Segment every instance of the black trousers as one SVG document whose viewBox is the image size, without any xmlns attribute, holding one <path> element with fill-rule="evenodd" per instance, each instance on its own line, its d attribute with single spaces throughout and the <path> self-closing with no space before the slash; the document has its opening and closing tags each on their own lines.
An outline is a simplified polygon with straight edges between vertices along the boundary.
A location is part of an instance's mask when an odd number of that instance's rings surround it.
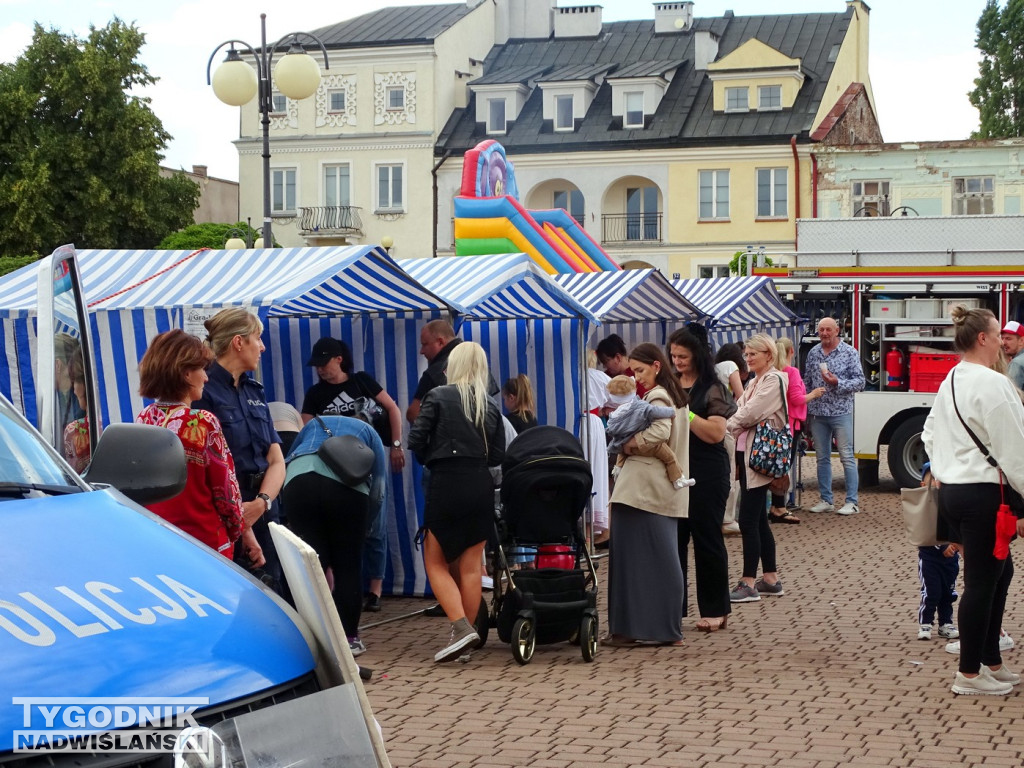
<svg viewBox="0 0 1024 768">
<path fill-rule="evenodd" d="M 993 556 L 996 514 L 1000 501 L 999 485 L 992 482 L 956 485 L 942 484 L 939 489 L 938 503 L 940 515 L 949 525 L 952 539 L 959 541 L 963 547 L 964 589 L 958 610 L 958 628 L 960 632 L 960 672 L 969 674 L 978 673 L 981 664 L 996 666 L 1002 663 L 998 645 L 1007 595 L 1014 571 L 1011 555 L 1001 561 Z"/>
<path fill-rule="evenodd" d="M 739 468 L 739 476 L 741 493 L 738 514 L 738 523 L 742 534 L 743 554 L 743 578 L 756 578 L 760 563 L 763 572 L 777 572 L 776 555 L 776 543 L 769 523 L 767 509 L 768 485 L 748 489 L 746 479 L 746 462 L 744 452 L 736 451 L 736 463 Z"/>
<path fill-rule="evenodd" d="M 369 510 L 369 497 L 337 481 L 312 472 L 296 476 L 286 484 L 282 492 L 288 511 L 291 529 L 317 552 L 323 567 L 332 569 L 334 580 L 333 599 L 347 637 L 357 637 L 362 607 L 362 551 L 367 529 Z"/>
<path fill-rule="evenodd" d="M 688 518 L 678 519 L 678 548 L 680 562 L 685 580 L 687 573 L 689 541 L 693 540 L 697 604 L 701 617 L 720 617 L 731 613 L 729 595 L 728 554 L 722 532 L 725 508 L 730 490 L 728 460 L 724 455 L 721 471 L 704 471 L 703 465 L 693 476 L 697 484 L 690 489 Z M 684 590 L 683 616 L 688 614 L 687 598 Z"/>
</svg>

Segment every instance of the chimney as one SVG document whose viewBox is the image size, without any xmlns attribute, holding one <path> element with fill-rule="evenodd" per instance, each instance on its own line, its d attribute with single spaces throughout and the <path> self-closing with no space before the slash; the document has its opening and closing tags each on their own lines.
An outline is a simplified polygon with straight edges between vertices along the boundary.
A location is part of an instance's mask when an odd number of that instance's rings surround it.
<svg viewBox="0 0 1024 768">
<path fill-rule="evenodd" d="M 192 165 L 192 171 L 193 175 L 202 178 L 207 178 L 208 174 L 208 165 Z"/>
<path fill-rule="evenodd" d="M 693 10 L 694 2 L 654 2 L 655 14 L 655 34 L 667 34 L 685 32 L 691 30 L 693 23 Z"/>
<path fill-rule="evenodd" d="M 588 5 L 586 6 L 562 7 L 555 8 L 554 27 L 554 38 L 566 38 L 597 37 L 601 34 L 602 26 L 602 5 Z"/>
<path fill-rule="evenodd" d="M 716 60 L 719 48 L 719 38 L 711 32 L 706 30 L 699 30 L 694 33 L 694 68 L 698 71 L 706 70 L 708 65 Z"/>
</svg>

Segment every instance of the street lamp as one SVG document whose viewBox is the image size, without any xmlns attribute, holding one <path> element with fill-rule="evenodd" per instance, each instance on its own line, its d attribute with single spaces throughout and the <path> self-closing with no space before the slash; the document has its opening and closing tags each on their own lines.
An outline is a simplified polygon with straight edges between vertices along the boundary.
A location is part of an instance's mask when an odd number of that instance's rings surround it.
<svg viewBox="0 0 1024 768">
<path fill-rule="evenodd" d="M 260 248 L 264 247 L 264 240 L 260 229 L 253 229 L 249 220 L 246 226 L 229 228 L 225 234 L 225 239 L 224 248 L 230 250 Z"/>
<path fill-rule="evenodd" d="M 394 239 L 388 235 L 384 235 L 380 241 L 380 245 L 385 249 L 386 253 L 390 254 L 390 250 L 394 245 Z"/>
<path fill-rule="evenodd" d="M 246 42 L 234 39 L 223 42 L 213 50 L 207 65 L 207 81 L 220 101 L 232 106 L 242 106 L 258 95 L 258 105 L 262 123 L 263 191 L 263 241 L 273 244 L 271 220 L 270 169 L 270 143 L 269 139 L 270 115 L 273 109 L 273 88 L 271 78 L 271 66 L 275 54 L 288 38 L 288 51 L 273 69 L 273 79 L 281 93 L 293 100 L 305 99 L 317 91 L 320 81 L 320 70 L 316 61 L 308 55 L 299 43 L 300 37 L 308 38 L 317 44 L 323 53 L 325 70 L 330 68 L 325 45 L 313 34 L 302 32 L 289 33 L 268 48 L 266 37 L 266 14 L 261 14 L 261 45 L 258 51 Z M 225 60 L 211 77 L 211 68 L 214 57 L 226 46 L 230 46 Z M 239 55 L 236 45 L 252 55 L 256 64 L 256 71 Z"/>
</svg>

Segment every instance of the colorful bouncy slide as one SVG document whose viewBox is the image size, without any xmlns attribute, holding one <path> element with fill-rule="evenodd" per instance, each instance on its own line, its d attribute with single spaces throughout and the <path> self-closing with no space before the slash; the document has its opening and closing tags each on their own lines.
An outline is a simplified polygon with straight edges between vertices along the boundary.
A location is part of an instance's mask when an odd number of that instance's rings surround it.
<svg viewBox="0 0 1024 768">
<path fill-rule="evenodd" d="M 503 146 L 494 140 L 485 140 L 465 154 L 461 192 L 454 200 L 456 256 L 524 252 L 549 274 L 617 270 L 621 269 L 588 233 L 563 209 L 527 211 L 518 201 L 518 192 L 512 163 L 507 160 Z"/>
</svg>

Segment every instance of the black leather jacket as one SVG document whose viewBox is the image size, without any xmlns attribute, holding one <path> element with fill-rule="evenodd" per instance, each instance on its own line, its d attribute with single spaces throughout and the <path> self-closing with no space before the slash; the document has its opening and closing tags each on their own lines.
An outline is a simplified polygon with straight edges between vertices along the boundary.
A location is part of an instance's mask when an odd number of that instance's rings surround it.
<svg viewBox="0 0 1024 768">
<path fill-rule="evenodd" d="M 486 460 L 487 465 L 491 467 L 500 465 L 504 457 L 505 447 L 505 436 L 504 427 L 497 406 L 489 399 L 485 420 L 486 446 L 480 430 L 465 416 L 457 386 L 445 385 L 430 390 L 422 401 L 419 414 L 411 428 L 408 439 L 409 447 L 421 463 L 428 467 L 439 461 L 451 459 L 475 459 Z"/>
</svg>

